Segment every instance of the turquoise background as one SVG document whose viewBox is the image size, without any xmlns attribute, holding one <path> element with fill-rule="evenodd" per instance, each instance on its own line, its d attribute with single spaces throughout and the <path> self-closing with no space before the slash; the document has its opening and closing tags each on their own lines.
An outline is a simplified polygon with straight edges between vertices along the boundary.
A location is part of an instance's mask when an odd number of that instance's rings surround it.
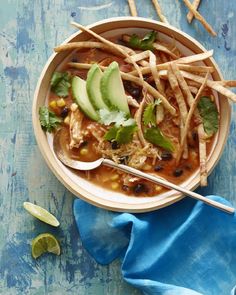
<svg viewBox="0 0 236 295">
<path fill-rule="evenodd" d="M 77 233 L 72 213 L 73 195 L 62 186 L 48 168 L 41 156 L 33 134 L 31 118 L 31 109 L 34 91 L 39 75 L 53 48 L 75 31 L 69 24 L 72 19 L 85 25 L 109 17 L 129 15 L 129 9 L 126 0 L 89 0 L 85 1 L 79 0 L 70 1 L 56 0 L 1 0 L 0 19 L 0 169 L 0 294 L 59 294 L 101 294 L 132 295 L 140 293 L 123 282 L 120 271 L 120 265 L 118 261 L 106 266 L 100 266 L 92 259 L 84 249 Z M 208 49 L 214 48 L 215 52 L 214 56 L 221 69 L 225 79 L 236 79 L 236 64 L 235 60 L 236 46 L 236 1 L 203 1 L 200 10 L 218 34 L 216 38 L 211 37 L 196 20 L 190 26 L 186 20 L 187 10 L 181 1 L 169 0 L 159 0 L 164 12 L 171 24 L 181 29 L 197 39 Z M 234 105 L 229 138 L 220 162 L 209 178 L 209 186 L 198 191 L 204 194 L 215 194 L 223 196 L 236 205 L 236 154 L 235 150 L 236 140 L 236 117 Z M 59 238 L 62 248 L 62 256 L 56 257 L 51 255 L 35 261 L 30 257 L 30 242 L 37 234 L 48 231 L 55 234 Z M 24 201 L 34 202 L 48 209 L 57 216 L 61 223 L 60 229 L 53 229 L 30 216 L 22 207 Z M 139 16 L 158 19 L 150 0 L 136 0 Z"/>
</svg>

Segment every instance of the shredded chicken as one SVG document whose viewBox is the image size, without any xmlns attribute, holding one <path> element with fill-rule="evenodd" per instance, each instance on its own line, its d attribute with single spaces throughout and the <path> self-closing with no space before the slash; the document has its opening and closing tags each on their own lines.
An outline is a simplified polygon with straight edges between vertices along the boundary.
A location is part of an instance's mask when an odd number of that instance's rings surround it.
<svg viewBox="0 0 236 295">
<path fill-rule="evenodd" d="M 75 148 L 79 148 L 83 141 L 83 138 L 82 123 L 84 115 L 82 113 L 78 108 L 79 107 L 75 108 L 72 107 L 71 109 L 69 129 L 70 131 L 70 139 L 69 148 L 71 149 Z"/>
</svg>

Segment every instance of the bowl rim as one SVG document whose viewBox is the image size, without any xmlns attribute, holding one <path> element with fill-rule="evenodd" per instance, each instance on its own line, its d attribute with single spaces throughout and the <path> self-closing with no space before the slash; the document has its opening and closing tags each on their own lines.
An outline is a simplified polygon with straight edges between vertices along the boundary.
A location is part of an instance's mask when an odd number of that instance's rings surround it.
<svg viewBox="0 0 236 295">
<path fill-rule="evenodd" d="M 40 125 L 38 114 L 38 98 L 43 79 L 48 69 L 55 57 L 59 55 L 59 53 L 53 53 L 49 58 L 44 66 L 37 83 L 35 90 L 32 107 L 32 120 L 35 137 L 40 151 L 49 168 L 63 185 L 72 193 L 77 197 L 98 207 L 114 211 L 123 212 L 135 212 L 135 213 L 152 211 L 172 204 L 178 201 L 184 197 L 181 193 L 173 193 L 173 195 L 161 200 L 155 200 L 151 202 L 131 204 L 122 202 L 117 202 L 100 198 L 95 195 L 90 193 L 74 183 L 68 175 L 61 169 L 53 155 L 53 151 L 50 149 L 46 135 Z M 102 20 L 89 25 L 88 28 L 98 30 L 102 26 L 115 22 L 121 23 L 127 21 L 131 22 L 129 28 L 139 27 L 136 23 L 147 23 L 150 25 L 157 26 L 160 28 L 169 30 L 182 36 L 189 41 L 202 52 L 206 52 L 207 51 L 204 46 L 195 39 L 184 32 L 170 25 L 150 19 L 139 17 L 115 17 Z M 225 97 L 227 108 L 225 111 L 227 115 L 224 122 L 225 122 L 223 138 L 221 141 L 222 143 L 218 151 L 217 157 L 213 164 L 208 171 L 208 175 L 210 174 L 218 162 L 223 152 L 229 132 L 231 117 L 231 108 L 228 99 Z M 76 31 L 67 38 L 60 44 L 66 44 L 75 38 L 79 35 L 84 33 L 80 31 Z M 216 70 L 217 74 L 221 80 L 224 79 L 219 68 L 214 59 L 211 56 L 210 61 Z M 194 185 L 189 189 L 194 190 L 199 185 L 199 181 L 195 181 Z M 109 29 L 101 31 L 104 32 L 111 30 Z"/>
</svg>

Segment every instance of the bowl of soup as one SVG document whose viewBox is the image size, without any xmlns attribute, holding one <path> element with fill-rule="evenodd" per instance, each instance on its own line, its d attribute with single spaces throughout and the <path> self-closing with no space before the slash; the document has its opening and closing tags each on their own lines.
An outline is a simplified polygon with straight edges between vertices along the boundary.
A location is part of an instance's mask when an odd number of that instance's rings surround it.
<svg viewBox="0 0 236 295">
<path fill-rule="evenodd" d="M 145 180 L 105 166 L 89 171 L 76 171 L 65 166 L 58 160 L 53 150 L 53 135 L 59 127 L 62 135 L 61 141 L 69 157 L 76 160 L 88 162 L 96 160 L 102 157 L 110 159 L 117 163 L 124 164 L 165 179 L 191 190 L 200 185 L 207 186 L 207 178 L 221 156 L 229 132 L 230 116 L 230 106 L 225 94 L 230 97 L 234 95 L 221 84 L 222 76 L 212 56 L 213 52 L 207 50 L 197 41 L 173 27 L 153 20 L 138 18 L 123 17 L 105 20 L 85 27 L 78 25 L 81 30 L 72 35 L 56 48 L 43 69 L 36 88 L 32 111 L 35 136 L 41 152 L 48 166 L 59 180 L 76 196 L 96 206 L 116 211 L 142 212 L 155 210 L 173 203 L 183 198 L 181 194 Z"/>
</svg>

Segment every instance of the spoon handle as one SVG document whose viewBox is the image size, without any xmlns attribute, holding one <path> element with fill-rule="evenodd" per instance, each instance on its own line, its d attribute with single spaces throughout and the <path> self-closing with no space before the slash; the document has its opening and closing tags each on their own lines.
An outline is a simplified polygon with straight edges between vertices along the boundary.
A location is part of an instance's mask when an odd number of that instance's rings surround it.
<svg viewBox="0 0 236 295">
<path fill-rule="evenodd" d="M 155 176 L 148 174 L 136 169 L 126 165 L 121 164 L 117 164 L 114 162 L 108 159 L 104 159 L 102 163 L 104 165 L 118 169 L 138 177 L 146 179 L 150 181 L 171 189 L 173 189 L 180 192 L 193 198 L 201 201 L 209 205 L 226 212 L 232 214 L 235 212 L 235 209 L 226 205 L 220 203 L 213 200 L 207 198 L 199 194 L 186 189 L 178 185 L 176 185 L 162 178 L 159 178 Z"/>
</svg>

